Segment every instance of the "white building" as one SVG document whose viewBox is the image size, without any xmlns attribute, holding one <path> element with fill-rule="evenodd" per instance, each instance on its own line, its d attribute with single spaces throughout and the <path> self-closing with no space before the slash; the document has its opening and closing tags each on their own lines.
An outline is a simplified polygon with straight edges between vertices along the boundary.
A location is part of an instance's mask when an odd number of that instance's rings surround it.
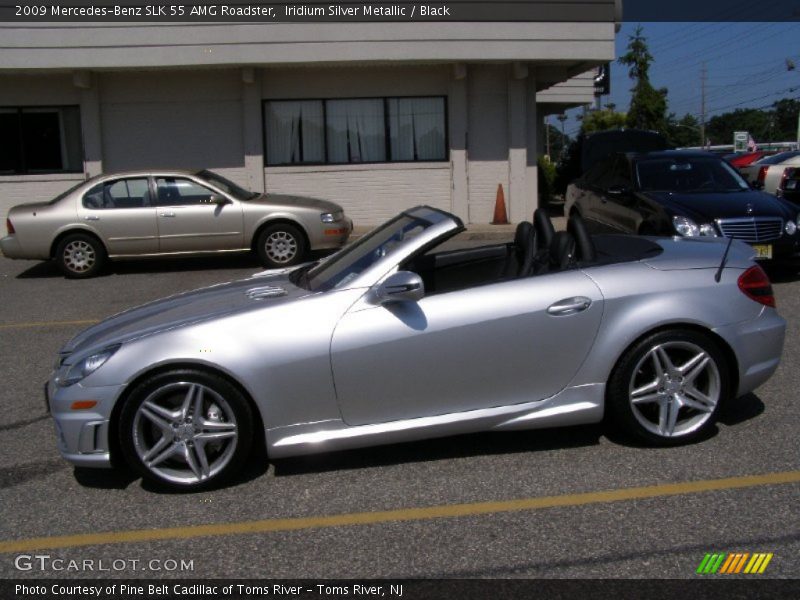
<svg viewBox="0 0 800 600">
<path fill-rule="evenodd" d="M 503 185 L 511 221 L 528 220 L 537 203 L 536 155 L 542 152 L 543 116 L 592 101 L 592 68 L 614 58 L 615 21 L 606 22 L 496 23 L 329 23 L 309 24 L 179 23 L 3 24 L 0 35 L 0 214 L 16 203 L 47 200 L 89 175 L 135 168 L 164 167 L 210 168 L 253 190 L 316 196 L 339 202 L 358 225 L 374 224 L 406 207 L 425 203 L 452 211 L 468 222 L 490 222 L 498 183 Z M 614 0 L 596 0 L 609 8 L 613 14 Z"/>
</svg>

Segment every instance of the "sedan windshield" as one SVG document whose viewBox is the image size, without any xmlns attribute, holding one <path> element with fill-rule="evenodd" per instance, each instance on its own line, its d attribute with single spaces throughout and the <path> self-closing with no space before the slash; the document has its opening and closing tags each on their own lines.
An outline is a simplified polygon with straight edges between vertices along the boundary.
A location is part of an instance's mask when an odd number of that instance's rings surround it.
<svg viewBox="0 0 800 600">
<path fill-rule="evenodd" d="M 241 201 L 249 200 L 258 197 L 260 193 L 248 191 L 220 175 L 208 170 L 203 170 L 197 173 L 197 176 L 202 178 L 219 188 L 231 196 Z"/>
<path fill-rule="evenodd" d="M 642 191 L 695 192 L 724 192 L 748 190 L 749 186 L 733 167 L 719 158 L 711 156 L 705 157 L 664 157 L 639 160 L 636 165 L 636 174 L 639 187 Z"/>
<path fill-rule="evenodd" d="M 444 213 L 432 210 L 419 211 L 415 210 L 413 214 L 404 213 L 392 219 L 337 253 L 317 263 L 293 272 L 289 278 L 296 285 L 314 291 L 324 291 L 338 287 L 343 288 L 347 284 L 380 260 L 394 252 L 401 243 L 418 234 L 447 217 Z"/>
</svg>

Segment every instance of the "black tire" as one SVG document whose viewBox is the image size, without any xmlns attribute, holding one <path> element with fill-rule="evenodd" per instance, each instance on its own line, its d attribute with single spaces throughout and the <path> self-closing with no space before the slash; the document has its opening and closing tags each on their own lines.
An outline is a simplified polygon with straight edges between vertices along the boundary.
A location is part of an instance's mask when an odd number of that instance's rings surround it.
<svg viewBox="0 0 800 600">
<path fill-rule="evenodd" d="M 120 414 L 118 431 L 120 446 L 124 459 L 144 478 L 168 489 L 186 491 L 195 491 L 218 487 L 240 471 L 247 460 L 253 444 L 253 414 L 248 401 L 237 388 L 218 376 L 200 371 L 181 369 L 157 374 L 139 384 L 126 399 Z M 185 405 L 190 408 L 179 415 Z M 171 417 L 165 416 L 168 411 L 174 412 Z"/>
<path fill-rule="evenodd" d="M 729 365 L 717 342 L 707 335 L 688 329 L 673 329 L 655 333 L 644 338 L 629 348 L 619 360 L 609 380 L 606 397 L 606 411 L 613 425 L 632 437 L 653 446 L 672 446 L 690 443 L 706 436 L 715 423 L 721 404 L 728 399 L 731 387 Z M 659 374 L 656 368 L 658 364 L 664 365 Z M 668 356 L 664 360 L 661 350 Z"/>
<path fill-rule="evenodd" d="M 266 268 L 282 268 L 298 264 L 305 259 L 307 252 L 307 244 L 304 234 L 295 226 L 284 223 L 278 223 L 264 228 L 260 233 L 256 242 L 256 250 L 262 265 Z"/>
<path fill-rule="evenodd" d="M 77 233 L 65 236 L 58 244 L 55 253 L 54 258 L 59 267 L 66 277 L 79 279 L 92 277 L 97 275 L 103 267 L 107 258 L 105 248 L 97 238 L 88 234 Z"/>
</svg>

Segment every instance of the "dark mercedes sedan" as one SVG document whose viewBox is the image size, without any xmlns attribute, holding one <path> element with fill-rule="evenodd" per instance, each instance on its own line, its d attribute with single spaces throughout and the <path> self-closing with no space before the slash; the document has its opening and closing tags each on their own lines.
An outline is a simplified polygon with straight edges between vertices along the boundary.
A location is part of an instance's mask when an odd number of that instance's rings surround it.
<svg viewBox="0 0 800 600">
<path fill-rule="evenodd" d="M 753 247 L 758 259 L 785 260 L 800 257 L 800 234 L 798 230 L 798 208 L 785 200 L 752 189 L 736 170 L 719 157 L 703 152 L 675 151 L 662 151 L 640 154 L 615 154 L 597 163 L 567 188 L 565 215 L 579 212 L 594 233 L 620 232 L 645 235 L 722 236 L 743 240 Z"/>
</svg>

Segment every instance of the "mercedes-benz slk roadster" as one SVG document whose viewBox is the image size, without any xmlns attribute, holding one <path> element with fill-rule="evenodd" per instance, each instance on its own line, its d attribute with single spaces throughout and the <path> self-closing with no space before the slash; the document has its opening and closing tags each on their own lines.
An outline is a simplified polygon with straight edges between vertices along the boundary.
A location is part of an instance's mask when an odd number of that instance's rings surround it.
<svg viewBox="0 0 800 600">
<path fill-rule="evenodd" d="M 62 455 L 76 465 L 99 468 L 126 461 L 145 477 L 171 488 L 198 489 L 219 485 L 237 472 L 260 441 L 274 458 L 490 430 L 522 430 L 600 422 L 605 417 L 640 440 L 655 445 L 676 445 L 710 435 L 721 404 L 757 388 L 773 374 L 780 361 L 786 324 L 776 311 L 770 282 L 745 243 L 724 239 L 588 235 L 579 215 L 570 220 L 566 231 L 556 232 L 543 211 L 518 226 L 513 243 L 443 251 L 438 246 L 465 228 L 456 216 L 423 205 L 404 212 L 344 249 L 319 261 L 174 296 L 123 312 L 81 332 L 63 347 L 45 391 Z"/>
</svg>

